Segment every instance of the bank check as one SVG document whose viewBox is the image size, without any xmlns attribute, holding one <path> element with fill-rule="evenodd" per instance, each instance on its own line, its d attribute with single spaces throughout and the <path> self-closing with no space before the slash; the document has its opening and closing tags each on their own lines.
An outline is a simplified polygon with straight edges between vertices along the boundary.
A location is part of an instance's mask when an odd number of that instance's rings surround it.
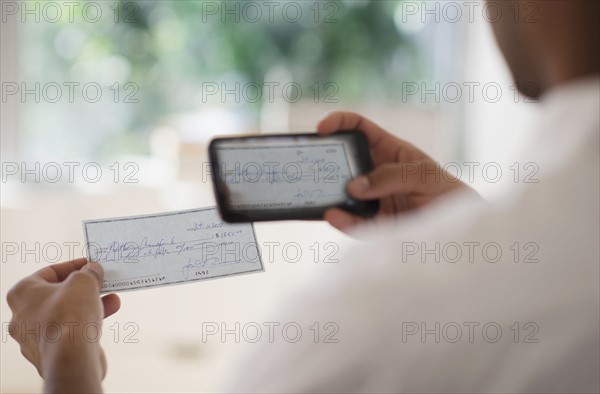
<svg viewBox="0 0 600 394">
<path fill-rule="evenodd" d="M 101 292 L 108 292 L 146 288 L 263 271 L 263 265 L 253 226 L 247 223 L 235 224 L 223 223 L 215 207 L 148 215 L 83 221 L 85 239 L 88 251 L 88 259 L 102 263 L 105 273 L 105 277 Z"/>
</svg>

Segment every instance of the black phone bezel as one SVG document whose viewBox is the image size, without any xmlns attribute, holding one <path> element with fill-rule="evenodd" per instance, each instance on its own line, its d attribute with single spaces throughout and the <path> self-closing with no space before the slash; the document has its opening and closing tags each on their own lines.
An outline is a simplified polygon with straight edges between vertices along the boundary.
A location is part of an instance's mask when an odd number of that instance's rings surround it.
<svg viewBox="0 0 600 394">
<path fill-rule="evenodd" d="M 372 217 L 379 211 L 379 200 L 360 201 L 349 196 L 344 203 L 330 206 L 291 208 L 293 209 L 258 209 L 239 211 L 229 209 L 228 205 L 226 189 L 220 178 L 221 168 L 217 152 L 218 145 L 223 142 L 229 142 L 243 140 L 280 139 L 315 138 L 341 137 L 350 139 L 356 154 L 355 159 L 358 170 L 356 176 L 365 174 L 373 170 L 373 164 L 366 136 L 358 131 L 340 131 L 333 134 L 321 135 L 314 133 L 267 134 L 247 136 L 229 137 L 216 137 L 211 140 L 208 149 L 212 172 L 213 188 L 219 211 L 223 221 L 231 223 L 290 220 L 322 220 L 325 210 L 336 207 L 362 217 Z"/>
</svg>

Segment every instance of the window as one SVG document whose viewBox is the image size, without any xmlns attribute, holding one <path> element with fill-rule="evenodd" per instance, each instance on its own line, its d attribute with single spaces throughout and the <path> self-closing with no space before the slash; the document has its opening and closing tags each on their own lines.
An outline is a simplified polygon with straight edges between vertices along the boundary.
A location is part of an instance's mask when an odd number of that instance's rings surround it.
<svg viewBox="0 0 600 394">
<path fill-rule="evenodd" d="M 289 122 L 294 106 L 316 107 L 360 105 L 373 102 L 402 103 L 404 81 L 430 80 L 433 75 L 433 51 L 422 42 L 436 33 L 435 28 L 407 22 L 402 1 L 256 1 L 125 1 L 51 2 L 19 2 L 6 17 L 20 19 L 20 82 L 11 83 L 9 100 L 21 99 L 22 105 L 19 137 L 21 155 L 29 160 L 81 157 L 100 160 L 122 155 L 151 155 L 153 132 L 173 128 L 183 139 L 206 140 L 214 135 L 229 132 L 285 132 L 295 127 Z"/>
</svg>

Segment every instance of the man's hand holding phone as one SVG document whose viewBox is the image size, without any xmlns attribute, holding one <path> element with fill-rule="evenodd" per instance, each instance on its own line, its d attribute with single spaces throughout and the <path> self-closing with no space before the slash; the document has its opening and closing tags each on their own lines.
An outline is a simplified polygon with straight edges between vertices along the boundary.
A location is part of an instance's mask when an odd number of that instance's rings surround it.
<svg viewBox="0 0 600 394">
<path fill-rule="evenodd" d="M 450 192 L 462 189 L 472 191 L 470 187 L 442 169 L 440 165 L 416 147 L 394 136 L 363 116 L 350 112 L 333 112 L 322 118 L 317 127 L 318 133 L 322 135 L 332 134 L 342 130 L 355 130 L 364 133 L 368 141 L 374 168 L 370 173 L 356 178 L 349 182 L 347 188 L 349 194 L 357 200 L 365 200 L 380 199 L 380 208 L 377 217 L 396 215 L 422 207 L 439 197 Z M 342 231 L 347 231 L 368 219 L 357 216 L 337 208 L 333 208 L 326 211 L 324 218 L 333 226 Z"/>
<path fill-rule="evenodd" d="M 421 207 L 440 196 L 459 189 L 472 190 L 416 147 L 392 135 L 362 116 L 348 112 L 335 112 L 327 116 L 318 124 L 318 134 L 289 134 L 220 138 L 213 139 L 209 147 L 215 193 L 221 216 L 226 222 L 244 222 L 278 220 L 305 220 L 324 219 L 343 232 L 373 217 L 396 215 Z"/>
</svg>

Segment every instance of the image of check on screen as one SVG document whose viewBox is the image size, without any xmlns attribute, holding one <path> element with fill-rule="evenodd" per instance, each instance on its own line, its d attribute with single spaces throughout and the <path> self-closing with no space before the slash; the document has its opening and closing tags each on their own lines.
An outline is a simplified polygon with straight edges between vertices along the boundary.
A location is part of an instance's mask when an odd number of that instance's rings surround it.
<svg viewBox="0 0 600 394">
<path fill-rule="evenodd" d="M 368 148 L 363 135 L 357 132 L 343 132 L 329 136 L 319 136 L 312 134 L 269 135 L 254 137 L 220 138 L 213 140 L 210 147 L 211 160 L 215 190 L 220 212 L 225 221 L 234 222 L 297 219 L 321 219 L 324 211 L 331 207 L 339 207 L 368 217 L 377 211 L 377 201 L 363 202 L 352 199 L 346 191 L 346 184 L 355 177 L 369 171 L 372 166 Z"/>
</svg>

